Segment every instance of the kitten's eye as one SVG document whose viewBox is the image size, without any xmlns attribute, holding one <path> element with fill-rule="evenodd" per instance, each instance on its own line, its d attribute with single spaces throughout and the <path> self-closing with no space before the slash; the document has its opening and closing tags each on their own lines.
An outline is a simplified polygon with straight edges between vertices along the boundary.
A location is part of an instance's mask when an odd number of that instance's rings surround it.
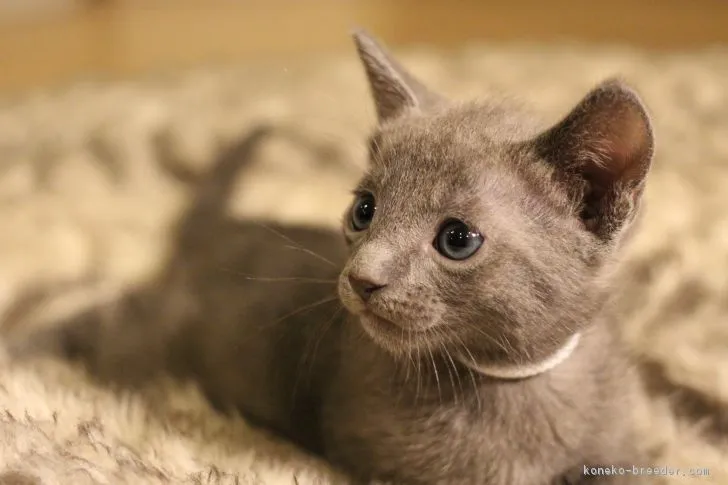
<svg viewBox="0 0 728 485">
<path fill-rule="evenodd" d="M 472 230 L 468 225 L 461 221 L 457 220 L 448 220 L 442 227 L 435 240 L 434 245 L 437 250 L 444 256 L 450 259 L 457 260 L 463 260 L 473 255 L 480 247 L 483 241 L 483 237 L 477 232 Z"/>
<path fill-rule="evenodd" d="M 352 208 L 351 219 L 352 228 L 356 231 L 362 231 L 368 228 L 373 218 L 376 209 L 375 200 L 372 194 L 368 193 L 360 194 Z"/>
</svg>

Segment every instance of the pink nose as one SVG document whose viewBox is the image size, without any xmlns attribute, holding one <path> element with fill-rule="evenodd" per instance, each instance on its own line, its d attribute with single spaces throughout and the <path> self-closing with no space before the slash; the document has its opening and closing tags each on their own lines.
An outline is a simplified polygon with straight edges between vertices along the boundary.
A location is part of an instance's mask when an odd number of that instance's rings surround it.
<svg viewBox="0 0 728 485">
<path fill-rule="evenodd" d="M 351 286 L 354 291 L 364 302 L 368 301 L 374 292 L 383 288 L 387 285 L 383 284 L 379 284 L 365 278 L 360 278 L 350 274 L 348 278 Z"/>
</svg>

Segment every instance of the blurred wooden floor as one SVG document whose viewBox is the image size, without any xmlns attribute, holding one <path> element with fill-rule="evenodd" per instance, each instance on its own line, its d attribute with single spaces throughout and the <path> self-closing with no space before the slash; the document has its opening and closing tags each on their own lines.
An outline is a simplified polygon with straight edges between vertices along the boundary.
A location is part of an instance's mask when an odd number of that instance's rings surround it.
<svg viewBox="0 0 728 485">
<path fill-rule="evenodd" d="M 21 15 L 0 11 L 0 94 L 57 84 L 89 76 L 128 76 L 148 71 L 191 65 L 202 62 L 222 62 L 256 58 L 295 56 L 350 49 L 348 33 L 353 26 L 364 26 L 393 45 L 421 42 L 450 46 L 470 40 L 543 42 L 569 40 L 592 43 L 617 42 L 657 49 L 683 49 L 714 44 L 728 44 L 728 0 L 663 0 L 659 1 L 613 0 L 594 2 L 581 0 L 255 0 L 33 0 L 34 4 L 53 3 L 56 7 L 46 14 L 26 11 Z"/>
</svg>

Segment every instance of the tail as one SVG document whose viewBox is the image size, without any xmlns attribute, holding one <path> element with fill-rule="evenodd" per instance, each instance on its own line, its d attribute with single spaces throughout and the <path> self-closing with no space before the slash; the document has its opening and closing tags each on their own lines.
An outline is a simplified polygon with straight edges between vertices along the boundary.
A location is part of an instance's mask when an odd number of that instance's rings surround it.
<svg viewBox="0 0 728 485">
<path fill-rule="evenodd" d="M 184 212 L 177 224 L 177 241 L 184 247 L 198 244 L 216 228 L 223 224 L 227 217 L 227 206 L 233 194 L 238 173 L 250 166 L 258 147 L 274 131 L 271 126 L 261 125 L 254 128 L 245 136 L 222 151 L 217 157 L 208 170 L 201 175 L 197 176 L 174 169 L 177 165 L 166 160 L 164 153 L 160 153 L 160 164 L 167 173 L 178 181 L 190 186 L 193 194 L 189 206 Z"/>
</svg>

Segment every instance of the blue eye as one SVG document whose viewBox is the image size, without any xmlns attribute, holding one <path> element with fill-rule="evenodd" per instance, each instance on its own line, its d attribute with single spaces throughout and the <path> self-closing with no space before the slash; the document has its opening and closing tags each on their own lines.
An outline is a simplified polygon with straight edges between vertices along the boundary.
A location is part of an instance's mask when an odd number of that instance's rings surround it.
<svg viewBox="0 0 728 485">
<path fill-rule="evenodd" d="M 481 246 L 484 239 L 478 232 L 471 229 L 468 225 L 461 221 L 452 219 L 447 221 L 443 225 L 434 242 L 434 246 L 439 253 L 448 258 L 454 260 L 463 260 L 468 258 L 474 254 Z"/>
<path fill-rule="evenodd" d="M 359 195 L 352 208 L 351 217 L 351 222 L 352 228 L 356 231 L 362 231 L 368 228 L 373 218 L 376 209 L 375 200 L 372 194 L 368 193 L 364 193 Z"/>
</svg>

